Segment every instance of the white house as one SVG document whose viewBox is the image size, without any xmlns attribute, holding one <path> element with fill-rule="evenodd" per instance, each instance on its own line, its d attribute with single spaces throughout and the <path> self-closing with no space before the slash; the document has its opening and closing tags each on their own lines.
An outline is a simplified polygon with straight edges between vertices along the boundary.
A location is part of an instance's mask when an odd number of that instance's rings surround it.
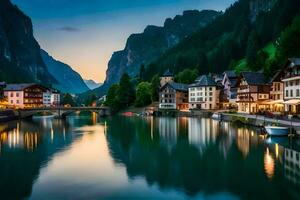
<svg viewBox="0 0 300 200">
<path fill-rule="evenodd" d="M 60 104 L 60 93 L 59 95 L 58 91 L 54 90 L 47 90 L 47 91 L 43 93 L 43 105 L 47 107 L 51 107 L 52 105 L 52 107 L 59 106 Z"/>
<path fill-rule="evenodd" d="M 219 107 L 219 102 L 220 88 L 218 84 L 216 83 L 212 77 L 207 75 L 203 75 L 196 79 L 196 83 L 189 85 L 189 91 L 188 89 L 189 95 L 189 108 L 192 109 L 205 109 L 203 110 L 218 109 Z"/>
<path fill-rule="evenodd" d="M 291 58 L 290 60 L 289 58 L 284 68 L 284 75 L 282 80 L 284 87 L 284 97 L 285 111 L 290 113 L 299 114 L 300 112 L 300 58 Z"/>
</svg>

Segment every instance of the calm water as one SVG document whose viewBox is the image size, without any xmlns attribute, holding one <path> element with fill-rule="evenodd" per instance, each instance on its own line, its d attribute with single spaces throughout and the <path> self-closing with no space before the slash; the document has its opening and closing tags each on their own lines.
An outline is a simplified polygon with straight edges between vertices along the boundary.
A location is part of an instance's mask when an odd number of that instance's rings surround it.
<svg viewBox="0 0 300 200">
<path fill-rule="evenodd" d="M 105 119 L 99 119 L 95 114 L 91 116 L 71 116 L 67 120 L 47 119 L 36 119 L 0 125 L 0 199 L 47 199 L 51 200 L 60 199 L 138 199 L 146 197 L 153 199 L 300 199 L 300 163 L 299 159 L 300 141 L 295 139 L 291 140 L 284 138 L 272 140 L 259 135 L 259 131 L 226 123 L 219 123 L 210 119 L 190 118 L 135 118 L 117 117 Z"/>
</svg>

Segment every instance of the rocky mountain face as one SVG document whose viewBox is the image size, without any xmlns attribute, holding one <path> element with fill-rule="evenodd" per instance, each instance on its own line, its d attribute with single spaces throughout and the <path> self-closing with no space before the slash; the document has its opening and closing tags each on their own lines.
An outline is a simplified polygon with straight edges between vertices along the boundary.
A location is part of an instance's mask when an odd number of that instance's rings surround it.
<svg viewBox="0 0 300 200">
<path fill-rule="evenodd" d="M 85 92 L 89 90 L 89 89 L 80 75 L 75 71 L 68 65 L 59 61 L 56 60 L 52 57 L 46 52 L 46 51 L 42 50 L 41 51 L 42 58 L 49 72 L 57 81 L 58 82 L 52 86 L 54 87 L 65 93 L 71 93 L 76 94 Z"/>
<path fill-rule="evenodd" d="M 15 6 L 8 0 L 1 0 L 0 3 L 0 80 L 8 82 L 34 82 L 41 83 L 45 85 L 48 85 L 56 82 L 52 75 L 48 72 L 47 68 L 43 61 L 41 57 L 40 51 L 40 47 L 33 35 L 32 24 L 31 19 L 24 14 Z"/>
<path fill-rule="evenodd" d="M 111 85 L 118 82 L 123 73 L 128 73 L 132 78 L 138 74 L 141 64 L 146 64 L 158 57 L 168 49 L 174 46 L 187 37 L 205 26 L 222 13 L 211 10 L 205 10 L 201 11 L 195 10 L 189 10 L 191 11 L 186 11 L 181 15 L 176 16 L 174 19 L 168 18 L 165 22 L 163 27 L 153 26 L 147 26 L 142 34 L 132 34 L 128 39 L 124 50 L 115 52 L 112 56 L 109 62 L 106 74 L 106 79 L 103 86 L 99 90 L 104 91 Z"/>
<path fill-rule="evenodd" d="M 84 81 L 88 88 L 92 90 L 101 86 L 102 84 L 101 83 L 97 83 L 93 80 L 89 79 L 91 80 L 84 80 Z"/>
</svg>

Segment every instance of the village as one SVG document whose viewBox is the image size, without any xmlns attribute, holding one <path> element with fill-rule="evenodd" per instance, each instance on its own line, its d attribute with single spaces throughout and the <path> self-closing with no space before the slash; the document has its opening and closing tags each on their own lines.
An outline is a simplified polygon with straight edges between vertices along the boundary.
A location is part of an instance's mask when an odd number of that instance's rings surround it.
<svg viewBox="0 0 300 200">
<path fill-rule="evenodd" d="M 226 71 L 221 75 L 203 75 L 197 78 L 194 84 L 188 85 L 174 82 L 174 76 L 169 70 L 165 72 L 161 78 L 161 85 L 159 97 L 159 109 L 175 109 L 181 111 L 193 110 L 197 109 L 202 110 L 231 110 L 239 113 L 252 114 L 287 115 L 293 115 L 297 118 L 300 113 L 300 58 L 291 58 L 286 62 L 285 66 L 270 79 L 265 78 L 263 72 L 242 72 L 238 74 L 233 71 Z"/>
</svg>

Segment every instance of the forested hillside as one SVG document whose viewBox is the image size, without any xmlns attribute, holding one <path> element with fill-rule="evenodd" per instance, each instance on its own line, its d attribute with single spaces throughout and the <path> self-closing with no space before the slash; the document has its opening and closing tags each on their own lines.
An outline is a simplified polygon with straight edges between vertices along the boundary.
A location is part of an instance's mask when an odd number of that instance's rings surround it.
<svg viewBox="0 0 300 200">
<path fill-rule="evenodd" d="M 198 70 L 199 74 L 210 73 L 220 73 L 229 68 L 240 70 L 252 70 L 254 71 L 264 69 L 267 74 L 279 67 L 282 62 L 288 57 L 300 56 L 295 48 L 290 46 L 299 43 L 299 34 L 297 35 L 297 26 L 299 28 L 299 23 L 297 24 L 296 16 L 300 14 L 300 0 L 266 0 L 262 1 L 254 0 L 240 0 L 226 10 L 226 12 L 204 28 L 186 39 L 173 48 L 168 51 L 155 61 L 147 65 L 145 75 L 148 80 L 156 74 L 160 74 L 164 71 L 169 68 L 176 73 L 180 72 L 188 68 Z M 292 43 L 289 38 L 293 38 Z M 295 23 L 292 25 L 293 19 Z"/>
</svg>

